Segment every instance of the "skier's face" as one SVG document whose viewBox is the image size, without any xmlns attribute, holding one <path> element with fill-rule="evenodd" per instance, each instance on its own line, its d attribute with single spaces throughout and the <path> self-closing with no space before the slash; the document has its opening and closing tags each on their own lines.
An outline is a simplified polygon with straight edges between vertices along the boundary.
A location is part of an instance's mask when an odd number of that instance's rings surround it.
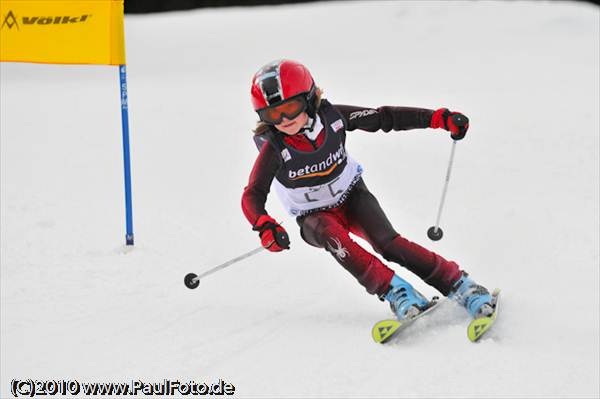
<svg viewBox="0 0 600 399">
<path fill-rule="evenodd" d="M 295 118 L 290 120 L 284 117 L 281 123 L 275 126 L 278 130 L 288 135 L 294 135 L 298 133 L 302 127 L 306 125 L 308 121 L 308 114 L 305 112 L 303 112 Z"/>
</svg>

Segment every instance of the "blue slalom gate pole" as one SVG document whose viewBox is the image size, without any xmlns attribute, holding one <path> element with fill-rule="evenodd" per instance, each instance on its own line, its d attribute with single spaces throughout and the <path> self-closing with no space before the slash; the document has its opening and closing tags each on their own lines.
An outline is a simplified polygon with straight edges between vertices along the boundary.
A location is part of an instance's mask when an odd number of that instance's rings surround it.
<svg viewBox="0 0 600 399">
<path fill-rule="evenodd" d="M 119 65 L 120 84 L 121 106 L 123 146 L 124 166 L 125 197 L 126 213 L 126 245 L 134 245 L 132 206 L 131 181 L 130 151 L 129 136 L 128 100 L 127 92 L 126 69 L 126 65 Z"/>
</svg>

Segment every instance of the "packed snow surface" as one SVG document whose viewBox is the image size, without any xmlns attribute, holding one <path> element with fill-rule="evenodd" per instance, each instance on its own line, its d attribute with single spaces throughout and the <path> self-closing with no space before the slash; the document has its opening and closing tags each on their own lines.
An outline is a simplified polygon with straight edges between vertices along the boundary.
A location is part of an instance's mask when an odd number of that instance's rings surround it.
<svg viewBox="0 0 600 399">
<path fill-rule="evenodd" d="M 117 69 L 113 67 L 1 64 L 1 398 L 9 398 L 12 379 L 76 379 L 80 381 L 160 381 L 164 378 L 212 382 L 221 379 L 233 384 L 238 397 L 599 397 L 599 365 L 599 8 L 582 2 L 370 2 L 324 3 L 289 6 L 200 10 L 126 18 L 135 236 L 135 249 L 125 249 L 122 143 Z M 466 140 L 459 142 L 442 221 L 445 237 L 435 244 L 427 239 L 425 230 L 434 224 L 452 144 L 447 132 L 431 129 L 386 133 L 349 132 L 347 151 L 365 166 L 365 181 L 402 235 L 456 261 L 481 284 L 502 289 L 500 318 L 492 333 L 478 345 L 466 340 L 467 313 L 452 302 L 417 324 L 392 346 L 374 345 L 369 332 L 374 321 L 391 316 L 388 306 L 368 294 L 328 253 L 303 243 L 296 224 L 272 196 L 267 210 L 289 230 L 292 250 L 276 254 L 262 252 L 204 279 L 197 290 L 186 289 L 182 279 L 187 272 L 201 272 L 259 246 L 259 240 L 241 213 L 240 198 L 257 152 L 250 135 L 256 119 L 249 101 L 250 77 L 262 64 L 282 57 L 305 62 L 331 102 L 367 106 L 398 105 L 462 110 L 472 121 Z M 398 265 L 390 265 L 429 297 L 437 292 Z"/>
</svg>

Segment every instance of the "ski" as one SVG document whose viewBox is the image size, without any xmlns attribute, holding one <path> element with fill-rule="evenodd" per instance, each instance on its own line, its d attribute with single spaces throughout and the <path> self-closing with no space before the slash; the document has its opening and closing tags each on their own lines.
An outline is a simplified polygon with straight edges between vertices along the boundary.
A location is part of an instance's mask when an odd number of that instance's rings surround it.
<svg viewBox="0 0 600 399">
<path fill-rule="evenodd" d="M 438 308 L 441 302 L 447 298 L 440 301 L 438 297 L 434 297 L 429 303 L 427 308 L 412 318 L 405 320 L 389 319 L 381 320 L 374 325 L 372 329 L 372 338 L 377 343 L 383 344 L 388 342 L 402 331 L 408 327 L 417 320 L 423 316 L 430 313 L 437 308 Z"/>
<path fill-rule="evenodd" d="M 498 297 L 501 289 L 496 288 L 492 293 L 494 312 L 489 316 L 480 318 L 472 320 L 469 325 L 467 331 L 467 336 L 471 342 L 477 342 L 494 324 L 496 320 L 498 312 Z"/>
</svg>

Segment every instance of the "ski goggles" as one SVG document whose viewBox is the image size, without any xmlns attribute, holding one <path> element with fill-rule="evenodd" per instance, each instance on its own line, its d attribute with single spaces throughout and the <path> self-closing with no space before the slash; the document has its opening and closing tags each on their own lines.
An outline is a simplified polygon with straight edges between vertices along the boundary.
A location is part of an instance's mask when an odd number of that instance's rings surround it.
<svg viewBox="0 0 600 399">
<path fill-rule="evenodd" d="M 300 95 L 298 96 L 292 97 L 275 106 L 268 107 L 258 110 L 257 112 L 261 121 L 269 124 L 276 125 L 282 123 L 284 117 L 291 121 L 307 109 L 307 102 L 304 95 Z"/>
</svg>

